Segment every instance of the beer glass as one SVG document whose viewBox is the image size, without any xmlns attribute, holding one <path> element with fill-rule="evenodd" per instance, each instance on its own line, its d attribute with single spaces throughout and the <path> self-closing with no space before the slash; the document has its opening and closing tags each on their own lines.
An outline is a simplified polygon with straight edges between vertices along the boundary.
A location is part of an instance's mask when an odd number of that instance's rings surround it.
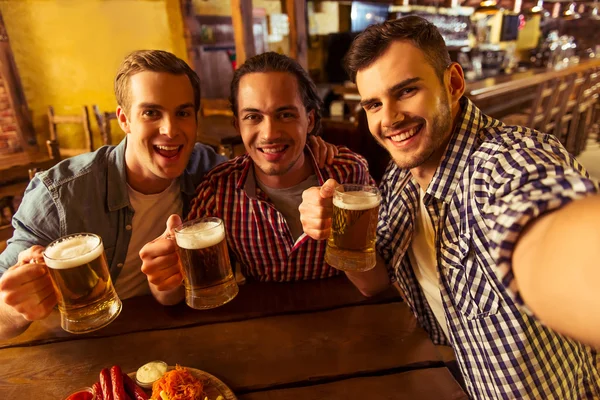
<svg viewBox="0 0 600 400">
<path fill-rule="evenodd" d="M 237 294 L 239 290 L 231 268 L 223 222 L 220 218 L 206 217 L 186 222 L 175 229 L 175 237 L 184 280 L 186 303 L 191 307 L 197 309 L 208 309 L 220 306 L 232 300 Z"/>
<path fill-rule="evenodd" d="M 76 333 L 86 333 L 102 328 L 114 320 L 120 313 L 122 304 L 113 286 L 106 260 L 102 239 L 97 235 L 89 233 L 79 233 L 65 236 L 52 242 L 43 252 L 44 260 L 49 272 L 57 296 L 62 328 L 67 332 Z"/>
<path fill-rule="evenodd" d="M 346 271 L 366 271 L 372 269 L 376 263 L 375 245 L 379 206 L 381 201 L 381 196 L 377 187 L 351 184 L 337 185 L 334 193 L 333 202 L 332 230 L 326 246 L 325 261 L 334 268 Z"/>
</svg>

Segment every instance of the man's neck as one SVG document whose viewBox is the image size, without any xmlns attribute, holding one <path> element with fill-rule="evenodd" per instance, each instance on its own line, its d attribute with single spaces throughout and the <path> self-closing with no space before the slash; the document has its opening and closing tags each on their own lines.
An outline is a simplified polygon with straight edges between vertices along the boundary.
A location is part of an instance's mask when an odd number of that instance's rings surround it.
<svg viewBox="0 0 600 400">
<path fill-rule="evenodd" d="M 173 181 L 172 179 L 164 179 L 156 177 L 146 177 L 142 171 L 143 167 L 139 166 L 127 159 L 127 154 L 126 152 L 125 163 L 127 184 L 133 189 L 138 192 L 146 195 L 160 193 L 167 189 Z"/>
</svg>

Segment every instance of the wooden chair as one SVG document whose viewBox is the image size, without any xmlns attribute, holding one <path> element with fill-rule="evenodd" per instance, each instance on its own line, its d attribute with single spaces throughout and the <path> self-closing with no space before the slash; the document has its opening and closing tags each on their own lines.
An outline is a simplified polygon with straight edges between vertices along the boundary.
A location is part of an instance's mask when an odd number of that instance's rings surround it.
<svg viewBox="0 0 600 400">
<path fill-rule="evenodd" d="M 93 105 L 93 111 L 101 134 L 102 140 L 104 145 L 112 145 L 112 140 L 111 121 L 117 119 L 116 112 L 101 112 L 98 105 Z"/>
<path fill-rule="evenodd" d="M 580 154 L 585 148 L 587 141 L 589 135 L 593 129 L 597 128 L 595 125 L 597 116 L 596 107 L 598 107 L 600 95 L 600 67 L 590 74 L 588 85 L 584 90 L 581 98 L 577 106 L 578 117 L 574 124 L 570 127 L 567 143 L 567 149 L 575 155 Z"/>
<path fill-rule="evenodd" d="M 559 140 L 561 139 L 562 119 L 566 112 L 568 103 L 574 90 L 577 78 L 577 74 L 571 74 L 561 78 L 559 83 L 552 97 L 552 101 L 546 111 L 542 122 L 541 131 L 548 133 L 553 133 Z"/>
<path fill-rule="evenodd" d="M 50 139 L 47 141 L 48 151 L 52 158 L 59 159 L 61 152 L 68 157 L 79 154 L 93 151 L 93 139 L 91 130 L 88 110 L 86 106 L 82 106 L 82 113 L 79 115 L 55 115 L 53 107 L 49 105 L 48 110 L 48 117 L 50 132 Z M 80 124 L 83 128 L 85 139 L 85 147 L 81 149 L 61 149 L 59 152 L 59 144 L 57 134 L 57 127 L 62 124 Z"/>
<path fill-rule="evenodd" d="M 562 144 L 566 147 L 568 151 L 572 152 L 568 145 L 569 139 L 569 132 L 571 127 L 576 124 L 579 117 L 578 106 L 583 96 L 585 90 L 589 84 L 590 73 L 583 73 L 576 75 L 572 81 L 570 86 L 564 96 L 557 105 L 557 114 L 555 119 L 548 124 L 548 131 L 552 131 Z"/>
<path fill-rule="evenodd" d="M 577 80 L 583 80 L 583 83 L 577 82 L 573 94 L 567 103 L 567 112 L 563 118 L 563 130 L 559 138 L 569 152 L 574 155 L 578 154 L 578 142 L 581 138 L 581 136 L 587 128 L 585 122 L 589 114 L 590 104 L 589 99 L 591 94 L 590 90 L 595 77 L 593 72 L 589 72 Z"/>
<path fill-rule="evenodd" d="M 527 127 L 531 129 L 542 130 L 545 128 L 546 118 L 546 110 L 550 109 L 555 101 L 556 90 L 559 84 L 559 79 L 552 79 L 543 82 L 537 86 L 535 98 L 530 108 L 521 113 L 508 115 L 502 119 L 505 124 L 510 125 L 517 125 Z"/>
</svg>

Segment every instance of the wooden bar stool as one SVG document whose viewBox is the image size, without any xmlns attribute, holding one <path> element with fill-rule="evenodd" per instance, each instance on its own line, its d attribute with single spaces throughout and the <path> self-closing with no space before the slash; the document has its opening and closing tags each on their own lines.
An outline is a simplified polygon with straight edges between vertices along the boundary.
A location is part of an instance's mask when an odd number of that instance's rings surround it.
<svg viewBox="0 0 600 400">
<path fill-rule="evenodd" d="M 576 99 L 573 99 L 572 118 L 569 124 L 566 136 L 565 146 L 570 153 L 577 156 L 583 148 L 589 132 L 588 120 L 590 116 L 590 112 L 593 105 L 593 88 L 595 80 L 597 80 L 598 72 L 590 72 L 585 78 L 585 82 L 580 88 Z"/>
<path fill-rule="evenodd" d="M 55 115 L 53 107 L 49 105 L 48 110 L 48 117 L 50 132 L 50 138 L 47 143 L 49 154 L 54 158 L 60 158 L 60 154 L 61 152 L 68 157 L 75 155 L 93 151 L 93 141 L 92 132 L 90 128 L 90 123 L 88 110 L 86 106 L 82 106 L 82 113 L 79 115 Z M 85 139 L 85 147 L 80 149 L 62 149 L 59 153 L 59 144 L 57 134 L 57 127 L 62 124 L 77 124 L 82 125 Z"/>
<path fill-rule="evenodd" d="M 511 125 L 524 126 L 533 129 L 543 131 L 546 121 L 546 111 L 552 108 L 556 97 L 556 90 L 560 82 L 558 78 L 545 81 L 538 85 L 535 98 L 530 108 L 521 113 L 508 115 L 501 120 L 506 124 Z"/>
<path fill-rule="evenodd" d="M 93 105 L 93 111 L 101 134 L 102 140 L 104 145 L 112 145 L 112 140 L 111 121 L 117 119 L 116 112 L 101 112 L 98 105 Z"/>
<path fill-rule="evenodd" d="M 577 124 L 577 120 L 579 116 L 578 106 L 582 99 L 585 90 L 589 85 L 590 77 L 590 73 L 583 73 L 576 76 L 564 96 L 560 102 L 555 120 L 550 122 L 548 127 L 565 147 L 572 153 L 574 149 L 569 147 L 569 136 L 570 128 Z"/>
<path fill-rule="evenodd" d="M 558 137 L 561 129 L 561 117 L 565 114 L 568 101 L 575 86 L 576 74 L 571 74 L 561 78 L 552 96 L 552 100 L 545 113 L 540 128 L 541 131 L 547 133 L 552 133 Z"/>
</svg>

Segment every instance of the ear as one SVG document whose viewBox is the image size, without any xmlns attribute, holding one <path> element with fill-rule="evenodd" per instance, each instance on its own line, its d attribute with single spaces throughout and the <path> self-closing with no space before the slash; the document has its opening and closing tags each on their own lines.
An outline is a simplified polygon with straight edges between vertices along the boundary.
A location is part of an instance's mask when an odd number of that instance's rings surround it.
<svg viewBox="0 0 600 400">
<path fill-rule="evenodd" d="M 308 122 L 307 133 L 308 134 L 312 133 L 313 130 L 315 126 L 315 110 L 311 110 L 307 115 Z"/>
<path fill-rule="evenodd" d="M 459 63 L 453 62 L 448 68 L 445 75 L 446 80 L 445 84 L 448 91 L 451 104 L 457 106 L 460 99 L 463 95 L 465 91 L 465 86 L 464 73 Z"/>
<path fill-rule="evenodd" d="M 121 106 L 117 106 L 116 112 L 117 120 L 121 129 L 127 134 L 131 133 L 130 124 L 128 118 L 125 113 L 125 112 Z"/>
</svg>

